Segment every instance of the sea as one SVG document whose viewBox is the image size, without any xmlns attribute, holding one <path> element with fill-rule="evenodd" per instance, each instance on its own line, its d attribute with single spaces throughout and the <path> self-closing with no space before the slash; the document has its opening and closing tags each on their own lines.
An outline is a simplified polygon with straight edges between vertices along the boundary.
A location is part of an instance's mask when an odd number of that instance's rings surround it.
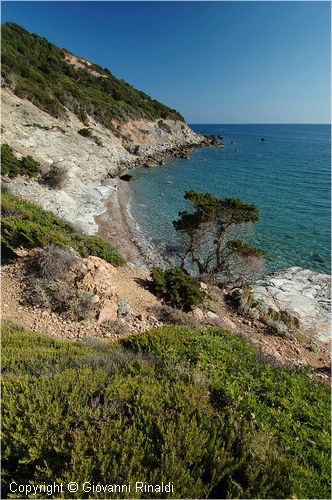
<svg viewBox="0 0 332 500">
<path fill-rule="evenodd" d="M 267 271 L 271 272 L 280 268 L 299 266 L 323 273 L 330 273 L 331 259 L 331 125 L 288 124 L 214 125 L 190 125 L 194 131 L 206 134 L 215 134 L 223 137 L 224 147 L 206 147 L 191 151 L 189 159 L 168 158 L 163 166 L 135 169 L 136 180 L 130 183 L 131 192 L 128 210 L 142 235 L 165 256 L 181 243 L 171 221 L 178 219 L 178 211 L 190 209 L 183 196 L 186 190 L 209 192 L 219 197 L 235 197 L 258 206 L 261 217 L 251 230 L 251 243 L 266 252 Z"/>
</svg>

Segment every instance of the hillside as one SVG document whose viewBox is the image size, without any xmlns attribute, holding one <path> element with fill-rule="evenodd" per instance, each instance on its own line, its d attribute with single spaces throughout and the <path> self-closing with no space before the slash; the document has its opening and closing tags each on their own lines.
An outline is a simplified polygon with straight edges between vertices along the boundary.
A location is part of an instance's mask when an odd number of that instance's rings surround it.
<svg viewBox="0 0 332 500">
<path fill-rule="evenodd" d="M 70 494 L 65 489 L 62 498 L 329 498 L 330 461 L 329 426 L 330 397 L 327 387 L 309 380 L 305 373 L 272 365 L 244 340 L 216 328 L 192 331 L 184 328 L 166 327 L 129 337 L 112 344 L 96 339 L 85 343 L 62 341 L 6 325 L 3 329 L 3 417 L 2 494 L 7 499 L 11 480 L 23 485 L 66 484 L 74 478 L 79 484 L 79 490 Z M 91 483 L 96 485 L 131 484 L 131 490 L 98 492 L 81 489 Z M 149 484 L 172 483 L 174 490 L 150 489 L 148 494 L 134 488 L 136 480 Z M 59 493 L 50 491 L 49 497 L 58 499 Z"/>
<path fill-rule="evenodd" d="M 11 179 L 4 179 L 10 191 L 34 201 L 68 221 L 75 224 L 87 234 L 94 234 L 99 230 L 94 217 L 105 211 L 104 201 L 112 194 L 112 189 L 102 184 L 107 178 L 114 177 L 137 165 L 155 165 L 163 162 L 163 157 L 171 155 L 186 155 L 189 147 L 195 147 L 209 143 L 208 139 L 193 132 L 185 123 L 180 114 L 137 90 L 127 83 L 114 77 L 109 71 L 57 47 L 38 35 L 29 33 L 17 24 L 9 23 L 2 26 L 2 86 L 1 90 L 2 108 L 2 143 L 11 148 L 18 159 L 28 156 L 40 164 L 40 176 L 27 177 L 26 172 L 19 169 Z M 57 181 L 49 183 L 50 178 Z"/>
<path fill-rule="evenodd" d="M 114 127 L 114 120 L 123 121 L 142 119 L 153 121 L 159 119 L 184 120 L 180 114 L 136 89 L 126 82 L 117 78 L 107 69 L 75 56 L 67 50 L 58 47 L 36 34 L 31 34 L 15 23 L 5 23 L 2 28 L 2 76 L 18 97 L 30 100 L 41 109 L 56 117 L 63 117 L 69 109 L 85 124 L 88 115 L 108 128 Z"/>
<path fill-rule="evenodd" d="M 325 344 L 307 332 L 297 316 L 293 317 L 287 308 L 291 291 L 287 274 L 264 281 L 255 292 L 276 297 L 274 309 L 259 302 L 248 285 L 237 288 L 224 287 L 207 275 L 193 276 L 179 268 L 161 269 L 165 262 L 152 244 L 145 247 L 129 214 L 131 175 L 120 175 L 136 165 L 151 166 L 162 163 L 166 155 L 188 156 L 189 148 L 216 144 L 215 139 L 193 133 L 178 113 L 114 77 L 109 71 L 58 47 L 12 23 L 3 26 L 2 133 L 1 245 L 2 379 L 2 498 L 207 498 L 329 498 L 330 464 L 330 357 Z M 191 191 L 205 207 L 199 214 L 206 225 L 213 223 L 223 200 Z M 299 291 L 305 290 L 315 298 L 321 282 L 306 274 L 300 276 Z M 236 224 L 240 224 L 249 205 L 235 199 Z M 311 327 L 327 328 L 317 305 Z M 324 290 L 318 300 L 326 300 L 328 276 L 323 276 Z M 181 212 L 191 220 L 197 221 L 196 213 Z M 307 301 L 299 301 L 301 307 L 311 314 Z M 72 481 L 79 483 L 75 491 L 68 488 Z M 287 302 L 279 312 L 277 300 Z"/>
</svg>

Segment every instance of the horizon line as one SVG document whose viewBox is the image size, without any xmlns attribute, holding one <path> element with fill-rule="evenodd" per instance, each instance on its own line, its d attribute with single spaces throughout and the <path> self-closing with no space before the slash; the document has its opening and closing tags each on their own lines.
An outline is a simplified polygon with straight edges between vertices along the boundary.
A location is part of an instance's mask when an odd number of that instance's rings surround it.
<svg viewBox="0 0 332 500">
<path fill-rule="evenodd" d="M 206 122 L 205 123 L 201 122 L 200 123 L 196 122 L 188 122 L 190 121 L 186 122 L 190 125 L 330 125 L 331 127 L 331 122 L 276 122 L 208 122 L 210 123 Z"/>
</svg>

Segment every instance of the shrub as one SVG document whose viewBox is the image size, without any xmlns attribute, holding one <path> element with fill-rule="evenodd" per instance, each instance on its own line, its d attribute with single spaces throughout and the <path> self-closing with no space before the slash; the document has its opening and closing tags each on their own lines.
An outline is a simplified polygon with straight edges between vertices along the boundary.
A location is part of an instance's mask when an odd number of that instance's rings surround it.
<svg viewBox="0 0 332 500">
<path fill-rule="evenodd" d="M 1 173 L 10 177 L 15 177 L 20 174 L 20 161 L 14 156 L 13 149 L 7 144 L 1 144 Z"/>
<path fill-rule="evenodd" d="M 33 254 L 26 266 L 26 285 L 23 296 L 29 305 L 45 308 L 49 308 L 53 311 L 65 317 L 75 321 L 80 321 L 86 319 L 95 308 L 96 302 L 96 297 L 93 293 L 78 289 L 75 284 L 75 274 L 69 273 L 70 269 L 79 259 L 79 255 L 71 248 L 61 248 L 51 244 Z"/>
<path fill-rule="evenodd" d="M 61 190 L 64 187 L 67 174 L 65 169 L 62 168 L 58 166 L 53 166 L 43 177 L 44 182 L 51 188 L 53 189 L 57 189 Z"/>
<path fill-rule="evenodd" d="M 260 321 L 269 327 L 269 332 L 287 339 L 292 339 L 300 327 L 300 324 L 297 318 L 293 315 L 286 311 L 277 311 L 254 298 L 252 291 L 250 287 L 244 287 L 246 288 L 233 290 L 229 293 L 225 297 L 230 306 L 240 314 Z"/>
<path fill-rule="evenodd" d="M 30 177 L 36 177 L 40 172 L 40 164 L 30 156 L 24 157 L 20 160 L 15 157 L 12 147 L 7 144 L 1 144 L 1 171 L 3 175 L 8 175 L 8 177 L 13 178 L 19 175 L 24 175 Z"/>
<path fill-rule="evenodd" d="M 129 326 L 125 321 L 121 320 L 117 319 L 119 320 L 108 320 L 103 323 L 103 326 L 107 332 L 108 333 L 112 335 L 124 335 L 128 334 L 130 330 Z"/>
<path fill-rule="evenodd" d="M 27 156 L 22 158 L 21 163 L 21 171 L 22 175 L 25 175 L 30 177 L 34 177 L 40 173 L 39 166 L 40 168 L 40 164 L 30 156 L 29 155 Z"/>
<path fill-rule="evenodd" d="M 51 279 L 62 278 L 66 278 L 66 276 L 71 267 L 76 263 L 80 256 L 70 248 L 60 248 L 53 244 L 49 244 L 35 254 L 31 260 L 31 264 L 34 270 L 43 278 Z"/>
<path fill-rule="evenodd" d="M 100 138 L 96 136 L 94 136 L 94 140 L 97 145 L 101 147 L 103 146 L 103 144 Z"/>
<path fill-rule="evenodd" d="M 210 493 L 212 498 L 277 498 L 286 498 L 288 485 L 281 486 L 282 474 L 284 479 L 290 482 L 289 490 L 295 498 L 324 498 L 329 495 L 330 469 L 330 399 L 329 388 L 323 384 L 315 382 L 302 370 L 294 370 L 272 364 L 268 361 L 261 358 L 258 352 L 246 341 L 223 330 L 214 328 L 191 331 L 181 328 L 166 327 L 152 330 L 141 335 L 134 335 L 121 341 L 122 345 L 137 352 L 152 354 L 167 361 L 171 356 L 175 363 L 188 365 L 202 373 L 210 380 L 210 400 L 218 412 L 219 418 L 224 419 L 226 409 L 234 409 L 236 414 L 253 426 L 248 432 L 252 455 L 247 464 L 238 456 L 242 464 L 237 471 L 230 472 L 231 479 L 225 490 L 225 479 L 221 480 L 218 487 Z M 260 460 L 275 460 L 275 451 L 288 470 L 282 473 L 280 468 L 275 469 L 271 462 L 266 469 L 260 471 L 262 482 L 258 485 L 257 469 L 251 468 L 254 461 L 260 469 Z M 267 492 L 272 485 L 268 485 L 269 478 L 278 483 L 285 493 Z M 268 459 L 266 446 L 268 442 L 276 447 Z M 236 432 L 240 441 L 247 438 L 241 433 L 241 425 Z M 243 449 L 240 455 L 244 458 Z"/>
<path fill-rule="evenodd" d="M 166 305 L 160 306 L 155 306 L 152 311 L 154 316 L 160 321 L 165 324 L 172 325 L 180 326 L 184 326 L 192 329 L 199 328 L 201 325 L 197 319 L 190 315 L 180 310 Z"/>
<path fill-rule="evenodd" d="M 48 308 L 52 307 L 49 294 L 46 286 L 47 282 L 46 280 L 42 278 L 34 277 L 34 279 L 27 282 L 27 285 L 24 290 L 24 299 L 27 303 L 33 307 Z"/>
<path fill-rule="evenodd" d="M 24 291 L 24 297 L 27 303 L 32 306 L 36 306 L 44 308 L 49 308 L 54 312 L 66 318 L 76 321 L 81 321 L 89 317 L 95 308 L 96 302 L 96 298 L 93 293 L 77 289 L 73 283 L 60 279 L 53 279 L 39 278 L 33 275 L 28 278 L 26 289 Z"/>
<path fill-rule="evenodd" d="M 81 321 L 86 319 L 91 315 L 95 308 L 96 304 L 96 296 L 92 292 L 81 290 L 75 290 L 75 293 L 69 298 L 68 304 L 64 304 L 64 313 L 66 317 L 74 321 Z"/>
<path fill-rule="evenodd" d="M 35 204 L 18 198 L 2 190 L 1 205 L 2 214 L 9 214 L 2 217 L 1 245 L 4 250 L 14 250 L 19 247 L 28 248 L 42 247 L 52 243 L 60 247 L 71 247 L 77 251 L 82 256 L 93 255 L 101 258 L 115 266 L 124 265 L 124 260 L 116 250 L 108 242 L 97 236 L 87 236 L 82 234 L 75 230 L 71 224 L 62 220 L 50 212 L 43 210 Z"/>
<path fill-rule="evenodd" d="M 111 343 L 87 343 L 56 340 L 7 325 L 3 327 L 2 344 L 3 400 L 2 409 L 2 441 L 3 497 L 7 498 L 10 481 L 41 484 L 56 480 L 67 484 L 74 477 L 79 484 L 92 478 L 95 483 L 112 484 L 115 476 L 123 483 L 139 481 L 156 484 L 161 479 L 174 483 L 174 493 L 166 496 L 177 498 L 329 498 L 330 457 L 329 434 L 330 409 L 328 388 L 309 379 L 306 374 L 273 367 L 265 362 L 257 362 L 257 351 L 246 342 L 222 330 L 194 331 L 171 327 L 153 330 Z M 170 356 L 174 359 L 177 369 L 171 369 Z M 78 491 L 72 498 L 82 498 L 82 491 Z M 159 492 L 148 496 L 161 498 Z"/>
<path fill-rule="evenodd" d="M 152 289 L 154 293 L 165 300 L 165 302 L 172 306 L 186 310 L 190 310 L 194 306 L 199 304 L 203 301 L 204 295 L 201 290 L 198 280 L 184 272 L 179 268 L 172 268 L 165 271 L 157 267 L 153 267 L 151 271 L 152 283 Z"/>
<path fill-rule="evenodd" d="M 1 244 L 5 247 L 14 250 L 19 247 L 28 248 L 42 247 L 49 243 L 55 243 L 60 246 L 65 246 L 69 239 L 62 232 L 57 229 L 40 224 L 30 220 L 11 217 L 5 217 L 2 221 Z"/>
<path fill-rule="evenodd" d="M 84 137 L 91 137 L 92 135 L 92 131 L 88 128 L 83 128 L 79 130 L 78 129 L 78 133 Z"/>
<path fill-rule="evenodd" d="M 82 242 L 86 255 L 93 255 L 98 257 L 110 263 L 115 266 L 122 266 L 125 262 L 121 256 L 116 249 L 115 249 L 107 242 L 100 237 L 95 235 L 86 236 L 84 235 L 80 235 L 80 241 Z"/>
</svg>

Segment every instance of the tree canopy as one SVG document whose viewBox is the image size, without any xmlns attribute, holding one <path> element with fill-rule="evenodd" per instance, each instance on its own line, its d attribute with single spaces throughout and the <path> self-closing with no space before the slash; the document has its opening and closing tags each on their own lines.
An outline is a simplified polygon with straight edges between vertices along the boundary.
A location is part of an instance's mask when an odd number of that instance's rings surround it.
<svg viewBox="0 0 332 500">
<path fill-rule="evenodd" d="M 183 269 L 188 263 L 195 266 L 200 274 L 209 274 L 225 282 L 231 282 L 248 281 L 250 274 L 249 269 L 262 268 L 263 252 L 249 245 L 243 239 L 244 227 L 251 223 L 257 222 L 259 218 L 259 211 L 256 205 L 247 203 L 237 198 L 219 198 L 209 193 L 203 193 L 192 191 L 186 191 L 184 198 L 190 203 L 194 210 L 192 212 L 186 211 L 179 212 L 179 219 L 173 222 L 174 227 L 183 237 L 185 241 L 185 249 L 181 256 Z M 232 239 L 235 227 L 239 229 L 239 234 L 236 238 Z"/>
</svg>

